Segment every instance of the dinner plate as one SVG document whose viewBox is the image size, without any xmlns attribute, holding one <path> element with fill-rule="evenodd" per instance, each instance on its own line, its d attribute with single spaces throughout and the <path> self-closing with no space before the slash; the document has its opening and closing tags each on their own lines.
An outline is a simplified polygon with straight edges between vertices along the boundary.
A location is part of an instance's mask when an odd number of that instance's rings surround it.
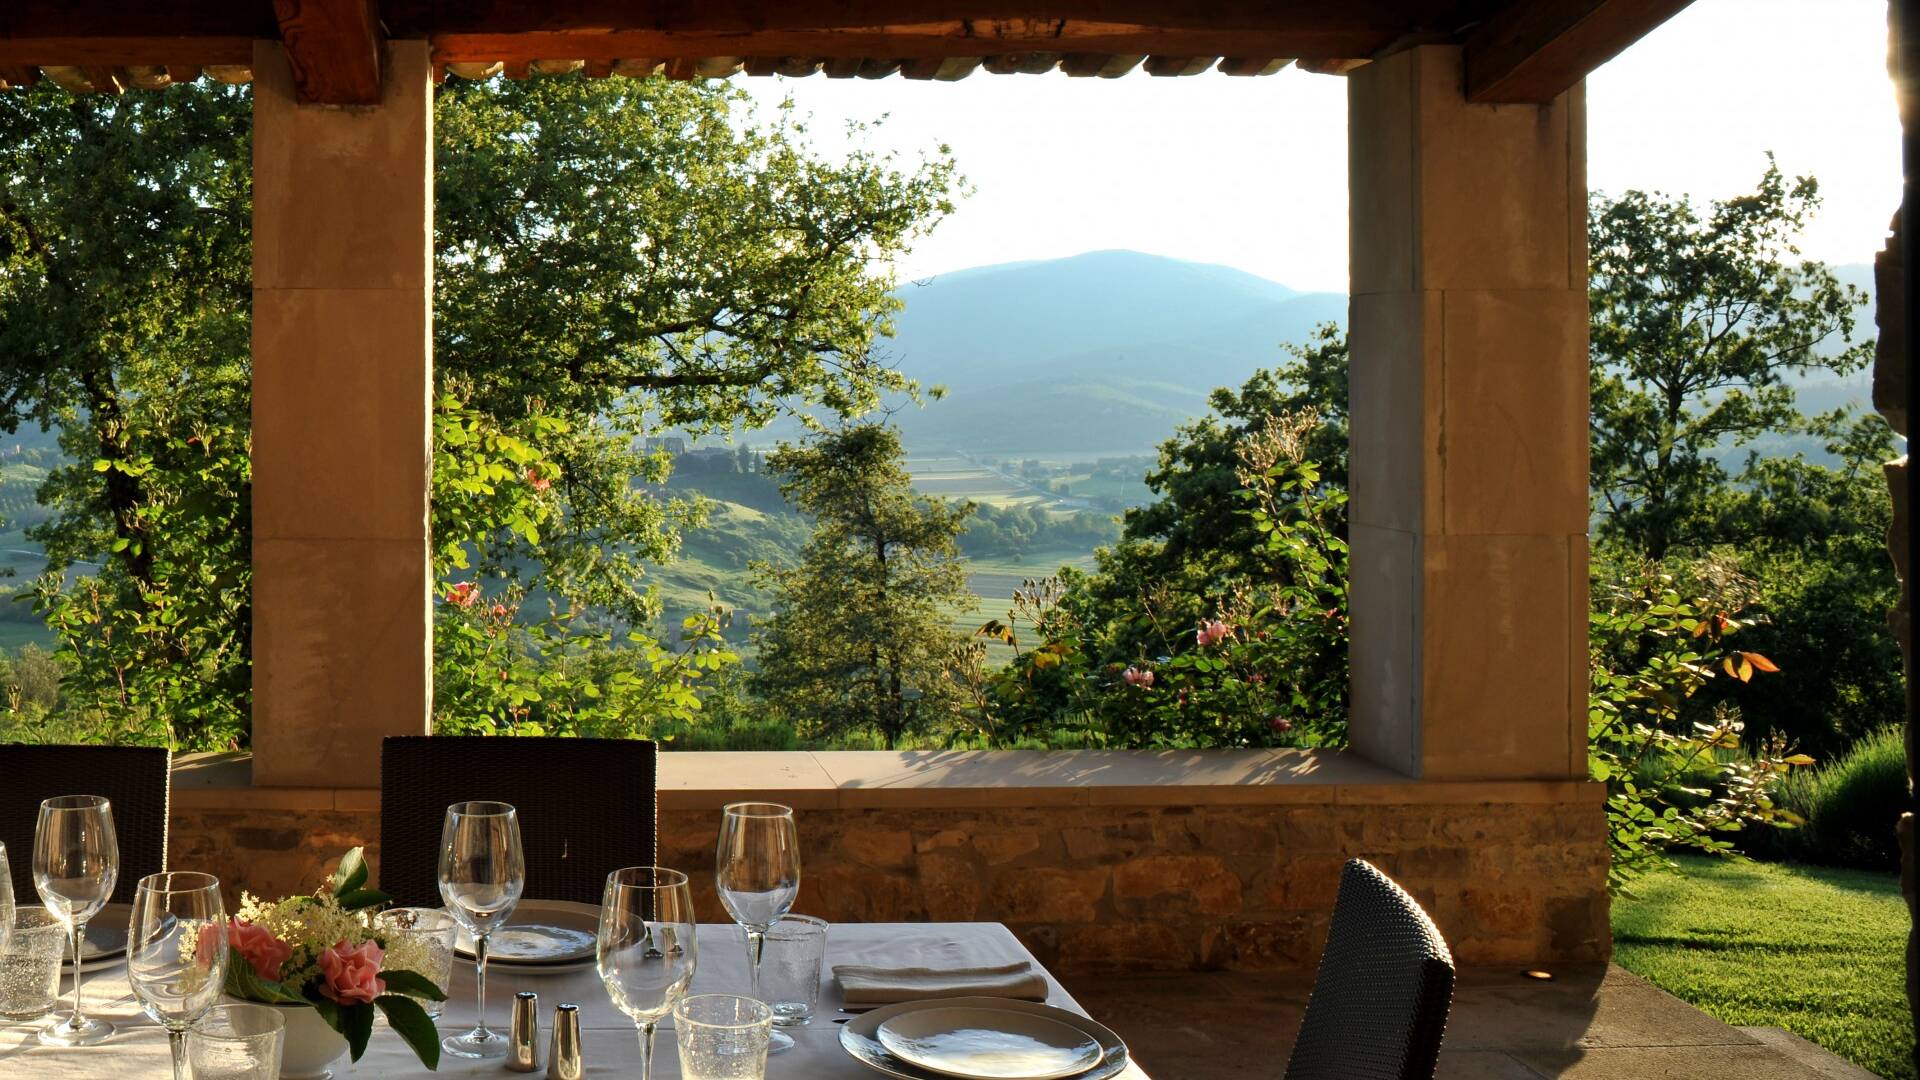
<svg viewBox="0 0 1920 1080">
<path fill-rule="evenodd" d="M 883 1022 L 875 1032 L 879 1042 L 894 1056 L 925 1069 L 968 1080 L 1056 1080 L 1085 1072 L 1103 1059 L 1103 1047 L 1081 1028 L 1044 1016 L 998 1008 L 945 1006 L 906 1011 Z"/>
<path fill-rule="evenodd" d="M 887 1005 L 855 1017 L 841 1026 L 840 1043 L 850 1056 L 878 1072 L 902 1080 L 951 1080 L 945 1074 L 926 1069 L 895 1056 L 878 1040 L 879 1027 L 900 1014 L 918 1010 L 973 1007 L 1019 1013 L 1048 1018 L 1081 1030 L 1099 1043 L 1103 1057 L 1087 1071 L 1078 1075 L 1077 1080 L 1108 1080 L 1127 1069 L 1129 1058 L 1125 1043 L 1111 1030 L 1088 1018 L 1040 1003 L 988 997 L 973 997 L 924 1000 Z"/>
<path fill-rule="evenodd" d="M 133 905 L 124 903 L 108 903 L 88 921 L 83 941 L 82 956 L 86 970 L 90 972 L 97 967 L 111 966 L 125 959 Z M 71 956 L 64 956 L 62 963 L 63 974 L 71 975 L 73 966 Z"/>
<path fill-rule="evenodd" d="M 557 973 L 582 969 L 594 963 L 600 908 L 596 905 L 554 900 L 524 900 L 517 904 L 508 924 L 494 931 L 489 938 L 488 965 L 530 974 Z M 464 958 L 473 958 L 473 940 L 465 930 L 458 932 L 455 951 Z"/>
</svg>

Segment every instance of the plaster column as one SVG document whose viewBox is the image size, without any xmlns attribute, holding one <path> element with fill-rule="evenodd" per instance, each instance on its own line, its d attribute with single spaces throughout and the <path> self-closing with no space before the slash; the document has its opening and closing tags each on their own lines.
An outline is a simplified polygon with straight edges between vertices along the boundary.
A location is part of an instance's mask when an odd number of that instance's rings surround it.
<svg viewBox="0 0 1920 1080">
<path fill-rule="evenodd" d="M 383 101 L 372 107 L 298 106 L 284 49 L 278 42 L 256 42 L 254 61 L 253 369 L 254 781 L 273 786 L 367 786 L 377 782 L 381 736 L 427 732 L 431 690 L 431 635 L 427 527 L 430 466 L 432 168 L 431 66 L 425 41 L 389 42 Z"/>
<path fill-rule="evenodd" d="M 1466 104 L 1459 48 L 1423 45 L 1364 66 L 1350 75 L 1352 744 L 1367 757 L 1413 776 L 1436 780 L 1586 777 L 1588 437 L 1588 333 L 1584 99 L 1579 87 L 1546 106 Z"/>
</svg>

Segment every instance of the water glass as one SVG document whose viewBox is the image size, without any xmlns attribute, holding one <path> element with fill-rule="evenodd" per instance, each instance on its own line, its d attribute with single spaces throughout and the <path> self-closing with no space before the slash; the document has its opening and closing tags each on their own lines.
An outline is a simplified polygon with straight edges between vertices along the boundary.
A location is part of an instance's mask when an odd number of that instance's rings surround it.
<svg viewBox="0 0 1920 1080">
<path fill-rule="evenodd" d="M 762 991 L 772 1012 L 775 1027 L 797 1027 L 809 1023 L 818 1001 L 829 923 L 813 916 L 788 914 L 777 921 L 767 933 L 762 956 Z"/>
<path fill-rule="evenodd" d="M 193 1080 L 279 1080 L 285 1041 L 285 1017 L 279 1009 L 259 1004 L 230 1004 L 212 1007 L 189 1031 L 187 1041 Z"/>
<path fill-rule="evenodd" d="M 14 925 L 15 907 L 15 899 L 7 853 L 4 843 L 0 843 L 0 950 L 4 950 L 7 939 Z"/>
<path fill-rule="evenodd" d="M 82 949 L 86 924 L 108 901 L 118 880 L 119 855 L 110 800 L 100 796 L 79 795 L 51 798 L 40 803 L 33 856 L 33 880 L 44 905 L 65 925 L 74 962 L 72 1015 L 40 1031 L 39 1040 L 46 1045 L 83 1046 L 103 1042 L 114 1033 L 112 1024 L 85 1016 L 80 1003 L 83 979 Z"/>
<path fill-rule="evenodd" d="M 0 946 L 0 1019 L 19 1021 L 36 1019 L 50 1013 L 57 1003 L 62 963 L 67 947 L 66 927 L 43 907 L 30 906 L 18 908 L 12 921 L 11 932 Z"/>
<path fill-rule="evenodd" d="M 381 913 L 376 920 L 376 928 L 390 951 L 399 943 L 410 956 L 407 963 L 401 965 L 423 976 L 445 991 L 450 987 L 455 946 L 459 926 L 454 917 L 445 911 L 431 908 L 408 907 L 392 909 Z M 437 1019 L 444 1013 L 445 1002 L 407 995 L 414 998 L 430 1018 Z"/>
<path fill-rule="evenodd" d="M 673 1011 L 682 1080 L 764 1080 L 772 1028 L 772 1010 L 756 999 L 724 994 L 709 994 L 684 997 Z"/>
<path fill-rule="evenodd" d="M 486 1025 L 486 969 L 490 934 L 507 922 L 525 887 L 525 863 L 517 812 L 513 805 L 491 801 L 472 801 L 453 804 L 446 812 L 438 868 L 438 888 L 449 912 L 474 937 L 478 1022 L 471 1031 L 442 1039 L 443 1050 L 458 1057 L 485 1059 L 506 1057 L 509 1039 Z"/>
<path fill-rule="evenodd" d="M 745 932 L 751 997 L 766 1000 L 761 984 L 761 960 L 767 930 L 790 910 L 798 895 L 801 867 L 795 815 L 791 808 L 773 803 L 745 802 L 724 806 L 716 856 L 716 887 L 723 906 Z M 776 1053 L 793 1047 L 792 1039 L 782 1032 L 773 1032 L 770 1051 Z"/>
</svg>

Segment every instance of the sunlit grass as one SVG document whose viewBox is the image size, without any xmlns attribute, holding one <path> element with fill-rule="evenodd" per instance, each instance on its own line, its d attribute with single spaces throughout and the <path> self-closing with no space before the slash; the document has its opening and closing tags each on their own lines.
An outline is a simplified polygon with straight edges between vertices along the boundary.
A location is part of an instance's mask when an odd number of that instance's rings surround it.
<svg viewBox="0 0 1920 1080">
<path fill-rule="evenodd" d="M 1904 952 L 1909 919 L 1894 874 L 1804 866 L 1682 858 L 1682 871 L 1648 878 L 1635 885 L 1636 898 L 1616 899 L 1613 912 L 1616 962 L 1730 1025 L 1783 1027 L 1891 1080 L 1914 1077 L 1910 1021 L 1904 994 Z"/>
</svg>

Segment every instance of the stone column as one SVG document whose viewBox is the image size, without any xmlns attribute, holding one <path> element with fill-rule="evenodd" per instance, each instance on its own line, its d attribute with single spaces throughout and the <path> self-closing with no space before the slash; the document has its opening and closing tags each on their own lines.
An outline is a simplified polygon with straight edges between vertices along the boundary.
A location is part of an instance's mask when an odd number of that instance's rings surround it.
<svg viewBox="0 0 1920 1080">
<path fill-rule="evenodd" d="M 1429 780 L 1586 777 L 1588 436 L 1588 337 L 1584 99 L 1579 87 L 1546 106 L 1466 104 L 1459 48 L 1423 45 L 1367 65 L 1350 75 L 1352 668 L 1352 744 L 1370 759 Z"/>
<path fill-rule="evenodd" d="M 281 786 L 369 786 L 377 779 L 380 737 L 428 730 L 431 648 L 427 520 L 430 464 L 432 178 L 431 69 L 425 41 L 390 42 L 382 103 L 354 108 L 297 105 L 287 59 L 279 42 L 257 42 L 254 61 L 253 450 L 254 681 L 253 734 L 255 784 Z"/>
</svg>

